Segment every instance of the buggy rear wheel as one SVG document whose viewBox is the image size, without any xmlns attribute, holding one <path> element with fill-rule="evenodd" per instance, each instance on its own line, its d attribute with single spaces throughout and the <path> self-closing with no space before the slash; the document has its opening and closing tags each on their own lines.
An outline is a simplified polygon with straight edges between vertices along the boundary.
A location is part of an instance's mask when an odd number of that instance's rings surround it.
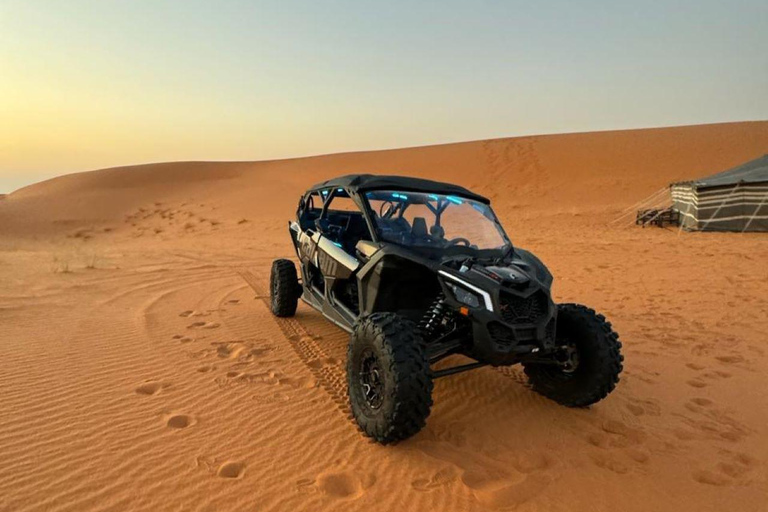
<svg viewBox="0 0 768 512">
<path fill-rule="evenodd" d="M 535 363 L 523 363 L 525 372 L 534 391 L 563 405 L 574 407 L 584 407 L 602 400 L 614 389 L 619 380 L 619 375 L 623 368 L 623 357 L 620 352 L 621 346 L 618 336 L 604 316 L 585 306 L 577 304 L 559 304 L 558 308 L 556 342 L 559 349 L 555 356 L 558 362 L 549 364 Z"/>
<path fill-rule="evenodd" d="M 414 323 L 393 313 L 375 313 L 362 319 L 356 324 L 348 345 L 347 370 L 348 391 L 351 409 L 354 417 L 364 434 L 383 444 L 394 442 L 413 436 L 424 427 L 432 404 L 431 396 L 433 385 L 423 342 Z"/>
<path fill-rule="evenodd" d="M 282 317 L 289 317 L 294 316 L 297 308 L 299 298 L 301 294 L 301 286 L 298 281 L 296 267 L 292 261 L 284 259 L 278 259 L 273 262 L 270 277 L 270 309 L 275 316 Z"/>
</svg>

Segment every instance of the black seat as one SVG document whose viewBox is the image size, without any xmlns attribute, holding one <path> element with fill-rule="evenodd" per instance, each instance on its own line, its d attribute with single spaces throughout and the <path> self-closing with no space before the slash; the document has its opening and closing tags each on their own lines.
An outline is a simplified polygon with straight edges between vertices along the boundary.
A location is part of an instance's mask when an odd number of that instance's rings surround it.
<svg viewBox="0 0 768 512">
<path fill-rule="evenodd" d="M 417 238 L 424 238 L 428 236 L 428 231 L 426 219 L 422 217 L 415 217 L 412 222 L 411 235 Z"/>
</svg>

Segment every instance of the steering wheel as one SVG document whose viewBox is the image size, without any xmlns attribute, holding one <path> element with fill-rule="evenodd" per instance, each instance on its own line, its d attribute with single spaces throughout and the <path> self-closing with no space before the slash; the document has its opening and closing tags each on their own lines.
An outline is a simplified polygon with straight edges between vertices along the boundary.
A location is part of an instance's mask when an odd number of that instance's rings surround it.
<svg viewBox="0 0 768 512">
<path fill-rule="evenodd" d="M 462 244 L 466 246 L 466 247 L 470 247 L 471 246 L 471 242 L 467 239 L 462 237 L 458 237 L 448 241 L 448 244 L 451 246 Z"/>
<path fill-rule="evenodd" d="M 387 219 L 391 217 L 395 210 L 396 206 L 394 202 L 386 200 L 381 203 L 379 210 L 379 216 L 383 219 Z"/>
</svg>

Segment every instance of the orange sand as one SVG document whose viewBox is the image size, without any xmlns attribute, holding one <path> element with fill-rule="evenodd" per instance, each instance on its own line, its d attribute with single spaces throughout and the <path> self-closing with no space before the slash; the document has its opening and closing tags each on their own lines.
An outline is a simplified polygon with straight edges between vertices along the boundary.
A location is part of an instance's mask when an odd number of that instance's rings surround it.
<svg viewBox="0 0 768 512">
<path fill-rule="evenodd" d="M 713 173 L 768 152 L 768 121 L 645 130 L 530 137 L 254 163 L 166 163 L 68 175 L 18 190 L 0 201 L 0 511 L 181 510 L 293 510 L 545 511 L 602 510 L 639 511 L 768 510 L 768 395 L 764 378 L 768 370 L 768 236 L 757 234 L 701 234 L 609 224 L 621 211 L 675 180 Z M 436 381 L 434 409 L 424 432 L 398 446 L 382 447 L 365 440 L 347 416 L 343 366 L 347 335 L 303 305 L 294 319 L 278 320 L 270 316 L 263 297 L 272 258 L 292 255 L 287 229 L 300 193 L 316 181 L 352 171 L 408 174 L 456 182 L 490 196 L 514 242 L 537 253 L 556 275 L 556 300 L 585 302 L 609 316 L 624 342 L 626 362 L 621 382 L 610 398 L 587 410 L 565 409 L 530 392 L 519 369 L 486 369 Z"/>
</svg>

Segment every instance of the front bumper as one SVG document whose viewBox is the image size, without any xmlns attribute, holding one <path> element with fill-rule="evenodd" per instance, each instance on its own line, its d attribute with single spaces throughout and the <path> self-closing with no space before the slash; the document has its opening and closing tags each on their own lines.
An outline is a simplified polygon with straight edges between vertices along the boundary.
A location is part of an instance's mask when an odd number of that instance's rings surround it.
<svg viewBox="0 0 768 512">
<path fill-rule="evenodd" d="M 483 299 L 480 307 L 469 308 L 455 299 L 445 281 L 443 281 L 446 303 L 457 311 L 462 310 L 465 316 L 471 323 L 472 337 L 471 344 L 467 351 L 467 355 L 481 362 L 496 366 L 512 364 L 518 361 L 521 355 L 529 353 L 535 348 L 544 351 L 551 350 L 555 346 L 556 315 L 557 309 L 550 296 L 549 290 L 533 280 L 522 290 L 499 286 L 488 288 L 464 281 L 464 286 L 471 284 L 473 290 L 480 290 L 488 296 L 489 304 Z"/>
</svg>

